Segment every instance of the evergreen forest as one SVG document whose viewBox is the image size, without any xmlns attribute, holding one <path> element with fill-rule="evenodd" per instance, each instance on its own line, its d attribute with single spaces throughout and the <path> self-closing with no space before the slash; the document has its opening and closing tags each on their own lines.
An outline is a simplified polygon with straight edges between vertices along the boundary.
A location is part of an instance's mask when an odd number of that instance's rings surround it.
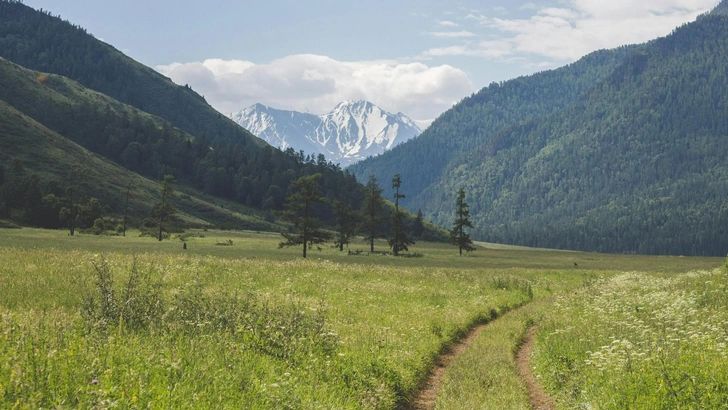
<svg viewBox="0 0 728 410">
<path fill-rule="evenodd" d="M 456 188 L 463 187 L 469 195 L 474 239 L 530 246 L 608 252 L 660 254 L 724 255 L 728 249 L 728 166 L 728 101 L 728 19 L 723 7 L 675 30 L 669 35 L 645 44 L 595 52 L 566 67 L 491 85 L 467 98 L 439 117 L 421 136 L 375 158 L 371 158 L 349 168 L 355 174 L 387 175 L 401 171 L 402 177 L 419 181 L 402 204 L 412 209 L 423 208 L 425 216 L 442 225 L 453 224 Z"/>
</svg>

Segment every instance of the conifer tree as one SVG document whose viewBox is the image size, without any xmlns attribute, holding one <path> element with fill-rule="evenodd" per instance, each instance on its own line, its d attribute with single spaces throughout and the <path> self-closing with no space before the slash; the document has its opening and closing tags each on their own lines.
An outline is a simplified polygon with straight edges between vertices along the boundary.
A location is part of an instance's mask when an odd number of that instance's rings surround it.
<svg viewBox="0 0 728 410">
<path fill-rule="evenodd" d="M 382 195 L 383 190 L 379 187 L 375 176 L 371 175 L 365 188 L 366 192 L 364 203 L 361 210 L 362 216 L 363 231 L 367 234 L 367 239 L 370 244 L 370 252 L 374 252 L 374 239 L 382 237 L 381 229 L 384 218 L 383 213 L 385 205 L 384 199 Z"/>
<path fill-rule="evenodd" d="M 415 244 L 407 236 L 405 232 L 404 219 L 404 213 L 399 210 L 398 203 L 400 199 L 405 198 L 405 195 L 400 193 L 401 182 L 401 178 L 400 174 L 396 174 L 392 181 L 392 187 L 395 191 L 394 197 L 395 203 L 395 211 L 393 215 L 392 236 L 389 242 L 392 248 L 394 256 L 398 256 L 400 250 L 408 250 L 408 245 Z"/>
<path fill-rule="evenodd" d="M 351 206 L 344 202 L 337 200 L 335 200 L 333 204 L 337 234 L 335 241 L 335 246 L 342 252 L 344 246 L 349 244 L 352 238 L 356 235 L 359 221 L 359 214 L 353 210 Z"/>
<path fill-rule="evenodd" d="M 286 207 L 280 214 L 282 219 L 292 224 L 293 232 L 282 232 L 281 234 L 287 241 L 279 243 L 279 247 L 303 245 L 303 257 L 307 258 L 307 250 L 314 246 L 330 241 L 333 235 L 323 229 L 323 222 L 314 216 L 314 204 L 326 203 L 326 199 L 321 195 L 319 181 L 323 175 L 317 174 L 301 177 L 292 183 L 296 192 L 289 196 L 286 201 Z"/>
<path fill-rule="evenodd" d="M 453 228 L 450 233 L 452 242 L 459 247 L 460 256 L 465 249 L 467 253 L 476 249 L 472 246 L 472 241 L 469 234 L 464 231 L 466 227 L 472 228 L 472 224 L 469 218 L 469 204 L 465 200 L 465 192 L 463 188 L 460 188 L 457 195 L 456 204 L 456 219 Z"/>
<path fill-rule="evenodd" d="M 417 213 L 417 215 L 413 223 L 412 228 L 412 235 L 416 238 L 421 238 L 424 232 L 424 218 L 423 213 L 421 209 L 419 209 Z"/>
<path fill-rule="evenodd" d="M 75 164 L 70 167 L 68 175 L 69 184 L 66 188 L 66 199 L 67 206 L 62 207 L 60 211 L 60 219 L 67 222 L 70 236 L 74 236 L 76 229 L 77 219 L 80 212 L 82 202 L 85 198 L 86 175 L 88 174 L 88 170 L 81 166 Z"/>
<path fill-rule="evenodd" d="M 131 180 L 130 182 L 129 180 L 127 187 L 126 194 L 122 224 L 122 236 L 126 236 L 127 221 L 127 217 L 129 206 L 129 202 L 132 184 Z"/>
<path fill-rule="evenodd" d="M 174 176 L 166 174 L 163 179 L 160 190 L 160 202 L 156 204 L 153 209 L 153 213 L 158 225 L 158 241 L 162 241 L 163 237 L 164 223 L 177 219 L 175 217 L 177 211 L 170 202 L 170 199 L 176 195 L 175 190 L 172 184 L 174 183 Z"/>
</svg>

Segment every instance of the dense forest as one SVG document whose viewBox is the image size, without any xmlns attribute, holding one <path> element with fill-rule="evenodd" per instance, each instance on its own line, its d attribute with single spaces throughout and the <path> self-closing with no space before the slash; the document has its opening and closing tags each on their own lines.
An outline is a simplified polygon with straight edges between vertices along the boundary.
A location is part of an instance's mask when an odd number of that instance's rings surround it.
<svg viewBox="0 0 728 410">
<path fill-rule="evenodd" d="M 422 208 L 428 217 L 444 225 L 452 221 L 456 190 L 462 186 L 468 193 L 476 239 L 533 246 L 609 252 L 633 252 L 659 254 L 724 255 L 728 249 L 728 165 L 728 107 L 725 97 L 728 93 L 728 19 L 725 2 L 718 10 L 674 30 L 670 35 L 642 45 L 596 52 L 569 66 L 491 86 L 466 99 L 436 120 L 420 137 L 380 156 L 349 168 L 354 173 L 386 174 L 402 164 L 402 172 L 423 172 L 422 184 L 404 203 L 412 209 Z"/>
</svg>

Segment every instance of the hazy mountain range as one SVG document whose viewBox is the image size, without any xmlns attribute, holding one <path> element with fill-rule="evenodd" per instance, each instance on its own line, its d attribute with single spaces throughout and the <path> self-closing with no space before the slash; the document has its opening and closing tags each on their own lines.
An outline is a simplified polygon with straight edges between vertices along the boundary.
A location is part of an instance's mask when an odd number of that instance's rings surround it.
<svg viewBox="0 0 728 410">
<path fill-rule="evenodd" d="M 259 104 L 254 105 L 231 115 L 232 120 L 270 144 L 284 150 L 290 147 L 297 151 L 302 150 L 307 154 L 315 156 L 322 153 L 330 161 L 346 166 L 369 156 L 376 156 L 420 134 L 421 130 L 412 120 L 402 113 L 393 114 L 385 111 L 370 102 L 360 101 L 345 101 L 337 105 L 331 112 L 321 115 L 276 109 Z"/>
</svg>

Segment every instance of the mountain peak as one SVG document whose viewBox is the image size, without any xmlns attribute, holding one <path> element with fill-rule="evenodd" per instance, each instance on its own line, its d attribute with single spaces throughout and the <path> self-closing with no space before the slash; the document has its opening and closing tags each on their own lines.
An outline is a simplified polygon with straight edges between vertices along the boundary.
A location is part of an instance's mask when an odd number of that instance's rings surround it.
<svg viewBox="0 0 728 410">
<path fill-rule="evenodd" d="M 280 110 L 256 104 L 230 116 L 234 121 L 274 146 L 284 149 L 291 147 L 297 151 L 302 150 L 308 154 L 323 154 L 331 161 L 346 166 L 372 155 L 377 155 L 395 146 L 420 134 L 421 130 L 412 120 L 402 113 L 394 114 L 385 111 L 368 101 L 362 100 L 346 100 L 336 105 L 331 112 L 317 116 L 312 114 Z"/>
<path fill-rule="evenodd" d="M 337 104 L 333 111 L 335 111 L 343 108 L 347 108 L 370 107 L 375 107 L 375 105 L 369 101 L 358 99 L 360 100 L 347 100 L 340 102 L 342 103 Z"/>
</svg>

